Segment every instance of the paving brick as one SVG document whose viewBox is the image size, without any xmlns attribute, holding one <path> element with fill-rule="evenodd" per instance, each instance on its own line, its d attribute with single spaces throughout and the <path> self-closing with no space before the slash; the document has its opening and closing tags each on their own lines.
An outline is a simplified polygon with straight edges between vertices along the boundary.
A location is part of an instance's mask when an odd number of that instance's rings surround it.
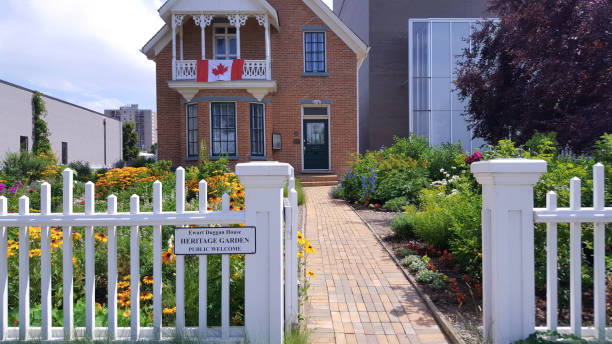
<svg viewBox="0 0 612 344">
<path fill-rule="evenodd" d="M 307 202 L 305 235 L 317 249 L 316 255 L 308 257 L 307 268 L 316 272 L 318 277 L 311 281 L 311 287 L 308 291 L 309 299 L 305 308 L 309 328 L 313 330 L 313 335 L 317 343 L 360 343 L 446 343 L 447 340 L 422 300 L 367 227 L 351 209 L 343 202 L 329 199 L 330 187 L 314 187 L 305 189 Z"/>
</svg>

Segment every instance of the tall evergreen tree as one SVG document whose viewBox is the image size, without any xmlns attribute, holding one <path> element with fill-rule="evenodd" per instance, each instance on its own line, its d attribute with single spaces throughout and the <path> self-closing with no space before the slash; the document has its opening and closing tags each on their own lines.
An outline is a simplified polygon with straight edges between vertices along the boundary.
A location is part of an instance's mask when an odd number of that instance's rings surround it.
<svg viewBox="0 0 612 344">
<path fill-rule="evenodd" d="M 536 132 L 557 131 L 557 140 L 561 146 L 569 146 L 576 153 L 587 151 L 601 135 L 612 130 L 612 31 L 612 1 L 605 0 L 490 0 L 490 13 L 500 21 L 487 21 L 472 36 L 473 48 L 465 53 L 465 57 L 458 70 L 457 87 L 464 99 L 469 99 L 466 118 L 473 128 L 476 136 L 482 137 L 491 143 L 509 136 L 522 144 Z"/>
<path fill-rule="evenodd" d="M 49 139 L 50 133 L 45 120 L 47 113 L 45 103 L 40 93 L 35 91 L 32 98 L 33 116 L 33 143 L 32 150 L 34 154 L 38 155 L 43 153 L 47 154 L 52 152 L 51 145 Z"/>
<path fill-rule="evenodd" d="M 139 151 L 138 146 L 138 136 L 136 131 L 134 122 L 125 122 L 122 127 L 123 141 L 123 161 L 131 161 L 135 160 L 138 156 Z"/>
</svg>

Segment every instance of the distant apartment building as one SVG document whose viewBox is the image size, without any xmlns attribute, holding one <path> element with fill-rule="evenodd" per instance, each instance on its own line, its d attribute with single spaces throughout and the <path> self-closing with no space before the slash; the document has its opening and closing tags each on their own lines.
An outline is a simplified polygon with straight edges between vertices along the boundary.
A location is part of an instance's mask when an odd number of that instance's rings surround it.
<svg viewBox="0 0 612 344">
<path fill-rule="evenodd" d="M 77 161 L 88 162 L 93 168 L 110 167 L 122 159 L 122 130 L 120 121 L 105 117 L 103 114 L 47 95 L 42 94 L 47 112 L 45 119 L 50 133 L 49 138 L 52 148 L 60 163 L 65 165 Z M 5 81 L 0 80 L 0 142 L 0 160 L 4 159 L 7 153 L 16 152 L 26 150 L 31 151 L 33 142 L 33 106 L 32 99 L 34 91 Z"/>
<path fill-rule="evenodd" d="M 140 109 L 136 103 L 131 105 L 123 106 L 118 109 L 112 110 L 105 110 L 104 114 L 109 117 L 119 120 L 122 122 L 134 122 L 136 126 L 136 130 L 138 134 L 139 142 L 139 147 L 144 150 L 150 150 L 151 146 L 157 143 L 157 116 L 155 111 L 144 109 Z"/>
</svg>

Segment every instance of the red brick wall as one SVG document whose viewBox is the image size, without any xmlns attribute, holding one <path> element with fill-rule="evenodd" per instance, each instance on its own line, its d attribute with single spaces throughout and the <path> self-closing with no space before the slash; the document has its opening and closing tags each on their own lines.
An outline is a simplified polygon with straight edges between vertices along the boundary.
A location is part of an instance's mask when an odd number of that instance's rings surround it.
<svg viewBox="0 0 612 344">
<path fill-rule="evenodd" d="M 329 77 L 303 77 L 303 32 L 300 26 L 326 26 L 301 0 L 268 0 L 277 9 L 281 27 L 280 31 L 271 29 L 272 78 L 277 81 L 278 92 L 266 96 L 272 103 L 265 104 L 266 120 L 266 149 L 268 159 L 291 163 L 298 174 L 302 169 L 302 144 L 294 144 L 293 139 L 301 139 L 301 99 L 331 100 L 330 117 L 331 171 L 343 176 L 348 169 L 349 154 L 357 152 L 357 124 L 356 55 L 331 30 L 327 30 L 327 66 Z M 173 160 L 174 165 L 190 165 L 184 159 L 186 152 L 185 106 L 179 93 L 167 86 L 167 81 L 171 80 L 171 42 L 157 57 L 158 138 L 160 159 Z M 264 30 L 253 17 L 249 17 L 245 26 L 241 27 L 241 47 L 242 59 L 265 59 L 265 41 Z M 238 156 L 241 162 L 250 160 L 249 102 L 239 101 L 237 105 Z M 201 57 L 200 28 L 195 26 L 191 19 L 187 19 L 184 25 L 184 59 L 197 59 Z M 209 102 L 199 102 L 198 107 L 198 137 L 210 147 Z M 196 96 L 236 97 L 253 97 L 244 90 L 202 90 Z M 212 58 L 212 28 L 206 27 L 206 46 L 207 58 Z M 282 137 L 282 151 L 272 151 L 272 133 L 280 133 Z"/>
</svg>

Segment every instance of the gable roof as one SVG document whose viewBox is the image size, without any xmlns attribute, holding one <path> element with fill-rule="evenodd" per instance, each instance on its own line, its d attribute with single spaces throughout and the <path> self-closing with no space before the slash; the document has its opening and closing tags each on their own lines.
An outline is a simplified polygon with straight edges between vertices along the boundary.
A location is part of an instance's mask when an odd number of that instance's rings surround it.
<svg viewBox="0 0 612 344">
<path fill-rule="evenodd" d="M 358 68 L 360 67 L 368 53 L 370 48 L 337 16 L 333 13 L 329 7 L 320 0 L 302 0 L 306 6 L 310 8 L 357 56 Z M 171 42 L 171 30 L 168 24 L 172 13 L 172 9 L 183 0 L 168 0 L 158 11 L 166 23 L 141 50 L 150 60 L 159 54 L 164 47 Z M 266 0 L 250 0 L 257 2 L 276 17 L 276 27 L 280 30 L 276 9 Z"/>
</svg>

